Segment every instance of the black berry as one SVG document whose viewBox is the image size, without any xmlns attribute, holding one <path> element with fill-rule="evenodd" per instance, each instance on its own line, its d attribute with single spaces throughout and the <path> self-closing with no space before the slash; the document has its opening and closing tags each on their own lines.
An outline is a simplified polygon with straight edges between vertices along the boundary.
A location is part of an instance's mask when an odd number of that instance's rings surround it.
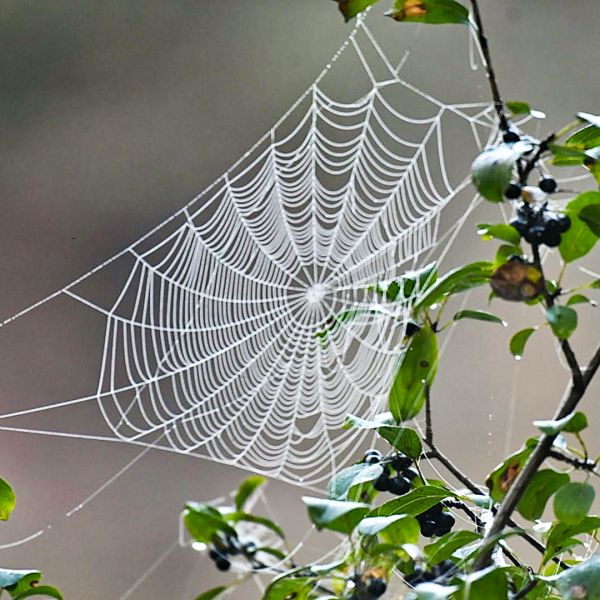
<svg viewBox="0 0 600 600">
<path fill-rule="evenodd" d="M 389 480 L 389 491 L 396 495 L 402 495 L 407 493 L 411 489 L 411 485 L 410 481 L 403 476 L 399 475 L 399 476 L 394 477 Z"/>
<path fill-rule="evenodd" d="M 387 585 L 384 579 L 379 578 L 375 578 L 370 581 L 367 588 L 367 594 L 372 598 L 378 598 L 384 594 L 387 589 Z"/>
<path fill-rule="evenodd" d="M 520 185 L 516 183 L 511 183 L 506 189 L 504 193 L 505 197 L 512 200 L 517 199 L 521 196 L 522 189 Z"/>
<path fill-rule="evenodd" d="M 513 130 L 509 130 L 504 133 L 503 138 L 504 143 L 514 143 L 520 141 L 520 136 Z"/>
<path fill-rule="evenodd" d="M 424 537 L 433 537 L 434 533 L 438 527 L 436 521 L 430 520 L 425 520 L 420 523 L 420 527 L 421 533 Z"/>
<path fill-rule="evenodd" d="M 558 227 L 558 232 L 560 233 L 564 233 L 570 228 L 571 222 L 569 216 L 565 215 L 557 215 L 556 220 Z"/>
<path fill-rule="evenodd" d="M 380 451 L 375 449 L 370 449 L 365 453 L 363 461 L 368 464 L 376 464 L 380 462 L 382 458 L 382 455 Z"/>
<path fill-rule="evenodd" d="M 545 231 L 545 227 L 541 225 L 534 225 L 529 229 L 525 235 L 526 241 L 531 244 L 538 244 L 542 243 Z"/>
<path fill-rule="evenodd" d="M 522 238 L 527 232 L 529 228 L 527 221 L 519 218 L 520 217 L 515 217 L 510 223 L 519 233 Z"/>
<path fill-rule="evenodd" d="M 230 569 L 231 565 L 230 561 L 227 558 L 223 557 L 219 557 L 215 560 L 215 564 L 217 568 L 221 571 L 226 571 Z"/>
<path fill-rule="evenodd" d="M 418 477 L 418 472 L 413 468 L 407 468 L 402 471 L 402 476 L 407 479 L 412 481 L 414 478 Z"/>
<path fill-rule="evenodd" d="M 219 558 L 223 558 L 227 556 L 222 552 L 216 549 L 211 547 L 208 554 L 210 559 L 214 561 L 218 560 Z"/>
<path fill-rule="evenodd" d="M 546 193 L 550 194 L 556 191 L 557 187 L 557 182 L 553 178 L 545 177 L 540 180 L 538 185 L 541 190 Z"/>
<path fill-rule="evenodd" d="M 242 546 L 242 550 L 245 555 L 248 556 L 253 556 L 255 555 L 257 551 L 257 547 L 255 543 L 253 542 L 247 542 Z"/>
<path fill-rule="evenodd" d="M 385 492 L 389 490 L 389 486 L 390 480 L 387 474 L 383 473 L 374 481 L 373 485 L 375 489 L 381 492 Z"/>
<path fill-rule="evenodd" d="M 413 572 L 405 578 L 406 583 L 412 586 L 416 586 L 419 583 L 423 582 L 423 574 L 424 572 L 422 568 L 416 568 Z"/>
<path fill-rule="evenodd" d="M 412 459 L 402 454 L 399 454 L 392 458 L 391 465 L 398 473 L 410 467 L 412 463 Z"/>
<path fill-rule="evenodd" d="M 547 228 L 544 232 L 542 239 L 542 243 L 549 247 L 557 247 L 561 242 L 561 235 L 557 231 L 553 231 Z"/>
</svg>

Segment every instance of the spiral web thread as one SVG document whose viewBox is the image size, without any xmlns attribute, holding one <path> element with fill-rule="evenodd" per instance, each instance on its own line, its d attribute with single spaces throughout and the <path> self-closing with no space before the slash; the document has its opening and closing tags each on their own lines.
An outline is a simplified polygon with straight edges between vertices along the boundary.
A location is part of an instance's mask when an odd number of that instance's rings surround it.
<svg viewBox="0 0 600 600">
<path fill-rule="evenodd" d="M 363 434 L 340 429 L 347 412 L 368 418 L 382 408 L 397 359 L 399 326 L 419 291 L 383 314 L 372 314 L 372 298 L 365 290 L 371 283 L 385 281 L 421 264 L 447 238 L 439 235 L 442 210 L 462 193 L 468 194 L 464 167 L 458 177 L 447 168 L 447 154 L 458 149 L 445 146 L 445 127 L 462 127 L 480 149 L 498 132 L 490 103 L 446 105 L 401 79 L 362 19 L 322 74 L 265 136 L 216 182 L 153 231 L 75 282 L 4 322 L 8 322 L 62 294 L 105 316 L 104 351 L 96 394 L 0 416 L 4 419 L 95 400 L 115 439 L 197 455 L 290 481 L 319 484 L 346 462 Z M 328 96 L 321 85 L 341 55 L 351 53 L 369 81 L 367 92 L 354 102 L 342 102 Z M 80 291 L 82 282 L 116 260 L 132 262 L 128 278 L 111 306 L 102 306 Z M 316 336 L 342 309 L 365 309 L 361 315 L 332 329 L 325 341 Z"/>
</svg>

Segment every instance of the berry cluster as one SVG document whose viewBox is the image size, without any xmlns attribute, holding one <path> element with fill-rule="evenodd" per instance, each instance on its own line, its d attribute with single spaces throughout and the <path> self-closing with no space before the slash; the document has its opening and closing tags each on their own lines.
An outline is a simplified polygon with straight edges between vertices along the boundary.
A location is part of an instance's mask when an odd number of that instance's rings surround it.
<svg viewBox="0 0 600 600">
<path fill-rule="evenodd" d="M 439 503 L 416 517 L 420 525 L 421 534 L 425 537 L 441 536 L 450 532 L 455 523 L 455 519 L 449 512 L 445 511 L 443 504 Z"/>
<path fill-rule="evenodd" d="M 524 202 L 517 210 L 517 215 L 509 222 L 529 244 L 543 244 L 549 247 L 557 247 L 561 242 L 561 234 L 566 232 L 569 228 L 571 224 L 569 217 L 566 215 L 557 214 L 549 211 L 545 205 L 536 210 L 532 208 Z"/>
<path fill-rule="evenodd" d="M 546 194 L 552 194 L 558 189 L 558 185 L 555 179 L 548 177 L 542 177 L 538 183 L 538 188 Z M 505 197 L 510 200 L 515 200 L 520 198 L 523 193 L 523 188 L 519 183 L 513 182 L 509 184 L 504 193 Z"/>
<path fill-rule="evenodd" d="M 226 571 L 230 569 L 231 565 L 230 557 L 241 554 L 252 560 L 257 551 L 257 547 L 255 543 L 251 542 L 241 543 L 237 537 L 232 536 L 228 536 L 225 540 L 219 539 L 211 546 L 208 553 L 210 558 L 214 562 L 216 567 L 221 571 Z"/>
<path fill-rule="evenodd" d="M 361 582 L 357 586 L 353 594 L 348 600 L 376 600 L 385 594 L 388 585 L 384 579 L 378 577 L 370 579 L 366 585 Z"/>
<path fill-rule="evenodd" d="M 419 584 L 436 580 L 442 578 L 446 575 L 455 570 L 455 564 L 450 560 L 446 560 L 436 565 L 430 570 L 426 570 L 421 567 L 416 567 L 412 574 L 408 575 L 405 579 L 406 583 L 413 587 Z"/>
<path fill-rule="evenodd" d="M 401 453 L 399 453 L 392 457 L 390 461 L 385 464 L 383 473 L 374 481 L 373 485 L 375 489 L 381 492 L 389 492 L 398 496 L 406 494 L 412 487 L 412 480 L 419 475 L 417 471 L 411 468 L 412 460 Z M 368 464 L 375 464 L 382 461 L 382 454 L 377 450 L 370 450 L 365 454 L 364 461 Z M 395 474 L 391 473 L 395 470 Z"/>
</svg>

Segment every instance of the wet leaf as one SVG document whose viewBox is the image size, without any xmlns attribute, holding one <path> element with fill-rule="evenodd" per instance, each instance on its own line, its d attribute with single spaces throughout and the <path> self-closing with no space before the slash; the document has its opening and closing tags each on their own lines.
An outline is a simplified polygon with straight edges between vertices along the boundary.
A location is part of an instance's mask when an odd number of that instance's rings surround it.
<svg viewBox="0 0 600 600">
<path fill-rule="evenodd" d="M 398 22 L 421 22 L 431 24 L 468 24 L 469 16 L 468 10 L 462 5 L 454 0 L 396 0 L 391 10 L 385 13 Z"/>
<path fill-rule="evenodd" d="M 362 535 L 378 535 L 385 543 L 399 545 L 407 543 L 417 543 L 420 533 L 420 527 L 418 521 L 411 515 L 400 515 L 392 515 L 385 517 L 366 517 L 358 524 L 358 532 Z"/>
<path fill-rule="evenodd" d="M 511 180 L 516 161 L 520 155 L 518 151 L 506 145 L 491 147 L 483 151 L 475 160 L 472 165 L 471 170 L 472 179 L 475 186 L 481 195 L 486 199 L 490 201 L 499 203 L 504 200 L 504 193 L 508 186 Z"/>
<path fill-rule="evenodd" d="M 563 418 L 558 420 L 537 420 L 532 423 L 545 434 L 552 435 L 562 432 L 577 433 L 588 427 L 588 422 L 584 413 L 580 412 L 576 412 L 570 414 Z"/>
<path fill-rule="evenodd" d="M 420 514 L 445 499 L 456 496 L 451 492 L 438 486 L 425 485 L 414 489 L 410 492 L 402 496 L 387 502 L 372 510 L 368 515 L 369 517 L 378 516 L 387 516 L 401 514 L 409 514 L 415 516 Z"/>
<path fill-rule="evenodd" d="M 519 301 L 530 300 L 540 295 L 543 291 L 544 281 L 541 273 L 536 267 L 517 256 L 513 256 L 508 262 L 498 268 L 493 274 L 490 283 L 496 295 L 506 300 L 513 301 Z"/>
<path fill-rule="evenodd" d="M 568 339 L 575 330 L 577 326 L 577 313 L 573 309 L 566 306 L 555 305 L 545 310 L 547 319 L 555 335 L 561 340 Z"/>
<path fill-rule="evenodd" d="M 412 418 L 418 414 L 424 404 L 426 392 L 426 387 L 431 385 L 437 371 L 438 355 L 437 337 L 430 326 L 424 326 L 410 338 L 405 351 L 397 368 L 390 391 L 388 400 L 389 408 L 396 422 L 401 422 Z"/>
<path fill-rule="evenodd" d="M 470 319 L 489 322 L 500 324 L 506 327 L 506 323 L 502 319 L 491 313 L 483 311 L 471 310 L 463 310 L 458 312 L 454 315 L 453 320 L 456 321 L 463 319 Z"/>
<path fill-rule="evenodd" d="M 455 551 L 482 538 L 478 533 L 466 530 L 451 532 L 442 536 L 432 543 L 425 546 L 424 550 L 426 554 L 429 564 L 434 565 L 450 558 Z"/>
<path fill-rule="evenodd" d="M 378 429 L 378 433 L 382 437 L 393 447 L 410 458 L 417 459 L 420 457 L 422 450 L 422 444 L 420 438 L 414 430 L 398 426 L 386 426 Z"/>
<path fill-rule="evenodd" d="M 517 507 L 518 512 L 527 520 L 534 521 L 540 518 L 550 497 L 559 489 L 569 482 L 569 476 L 565 473 L 561 473 L 551 469 L 543 469 L 536 472 L 521 498 Z"/>
<path fill-rule="evenodd" d="M 589 253 L 597 242 L 598 237 L 585 221 L 579 217 L 580 212 L 590 206 L 600 206 L 600 192 L 590 191 L 581 194 L 567 204 L 564 212 L 568 215 L 571 221 L 571 226 L 562 236 L 561 243 L 559 247 L 560 254 L 565 262 L 571 262 Z"/>
<path fill-rule="evenodd" d="M 366 514 L 370 509 L 369 505 L 363 503 L 351 502 L 314 498 L 306 496 L 301 499 L 307 505 L 310 518 L 318 529 L 327 529 L 345 534 L 349 534 Z"/>
<path fill-rule="evenodd" d="M 241 510 L 247 501 L 259 487 L 266 482 L 266 478 L 258 475 L 253 475 L 244 480 L 237 490 L 235 497 L 235 506 L 237 510 Z"/>
<path fill-rule="evenodd" d="M 345 21 L 348 21 L 356 16 L 378 1 L 379 0 L 335 0 L 337 3 L 340 11 L 344 17 Z"/>
<path fill-rule="evenodd" d="M 329 483 L 327 488 L 329 499 L 344 500 L 348 497 L 348 493 L 353 486 L 375 480 L 383 473 L 383 466 L 379 464 L 374 464 L 358 463 L 342 470 L 335 474 Z"/>
<path fill-rule="evenodd" d="M 559 591 L 563 600 L 600 600 L 600 556 L 594 555 L 587 560 L 564 571 L 554 577 L 547 578 Z"/>
<path fill-rule="evenodd" d="M 521 237 L 517 230 L 512 225 L 504 224 L 497 224 L 493 225 L 485 224 L 479 224 L 477 227 L 477 233 L 485 240 L 497 239 L 509 242 L 511 244 L 517 246 L 520 244 Z"/>
<path fill-rule="evenodd" d="M 517 360 L 520 360 L 522 357 L 524 352 L 525 346 L 530 337 L 537 329 L 536 326 L 532 328 L 527 328 L 520 331 L 513 335 L 510 341 L 509 346 L 510 351 Z"/>
<path fill-rule="evenodd" d="M 587 516 L 595 497 L 595 492 L 593 487 L 586 483 L 572 482 L 561 487 L 556 494 L 554 500 L 554 511 L 558 519 L 562 522 L 568 525 L 577 525 Z"/>
</svg>

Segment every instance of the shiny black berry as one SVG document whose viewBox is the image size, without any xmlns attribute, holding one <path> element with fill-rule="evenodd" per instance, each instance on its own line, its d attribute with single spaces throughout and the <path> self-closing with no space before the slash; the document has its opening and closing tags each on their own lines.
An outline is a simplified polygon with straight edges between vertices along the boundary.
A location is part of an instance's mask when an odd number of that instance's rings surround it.
<svg viewBox="0 0 600 600">
<path fill-rule="evenodd" d="M 522 190 L 520 185 L 516 183 L 510 183 L 506 189 L 504 193 L 505 197 L 512 200 L 520 198 Z"/>
<path fill-rule="evenodd" d="M 387 474 L 383 473 L 373 482 L 373 485 L 376 490 L 383 492 L 389 491 L 389 486 L 390 480 Z"/>
<path fill-rule="evenodd" d="M 370 581 L 367 587 L 367 593 L 369 597 L 374 599 L 378 598 L 384 594 L 387 589 L 387 584 L 384 579 L 379 578 L 375 578 Z"/>
<path fill-rule="evenodd" d="M 504 133 L 503 138 L 503 142 L 506 143 L 514 143 L 520 141 L 520 136 L 513 130 L 509 130 Z"/>
<path fill-rule="evenodd" d="M 418 472 L 413 468 L 407 468 L 402 471 L 402 476 L 407 479 L 412 481 L 414 478 L 418 477 Z"/>
<path fill-rule="evenodd" d="M 218 560 L 219 558 L 223 558 L 227 556 L 222 552 L 213 547 L 211 547 L 208 554 L 210 559 L 214 561 Z"/>
<path fill-rule="evenodd" d="M 376 464 L 380 462 L 382 458 L 382 455 L 380 451 L 375 449 L 370 449 L 365 453 L 363 461 L 368 464 Z"/>
<path fill-rule="evenodd" d="M 517 216 L 510 221 L 510 225 L 514 227 L 523 238 L 527 232 L 529 227 L 527 221 L 522 219 Z"/>
<path fill-rule="evenodd" d="M 538 244 L 542 243 L 545 231 L 545 227 L 540 225 L 535 225 L 529 229 L 525 235 L 526 241 L 531 244 Z"/>
<path fill-rule="evenodd" d="M 420 523 L 420 527 L 421 533 L 424 537 L 432 537 L 438 527 L 437 522 L 432 520 L 425 520 Z"/>
<path fill-rule="evenodd" d="M 223 557 L 219 557 L 215 560 L 215 564 L 217 568 L 221 571 L 226 571 L 230 569 L 231 565 L 230 561 L 227 558 Z"/>
<path fill-rule="evenodd" d="M 255 555 L 257 551 L 257 547 L 255 543 L 253 542 L 247 542 L 242 546 L 242 550 L 245 555 L 248 556 L 253 556 Z"/>
<path fill-rule="evenodd" d="M 412 459 L 402 454 L 397 454 L 399 455 L 394 456 L 391 462 L 391 466 L 398 472 L 400 472 L 410 467 L 412 463 Z"/>
<path fill-rule="evenodd" d="M 553 178 L 547 177 L 543 177 L 545 178 L 540 179 L 538 186 L 544 193 L 550 194 L 556 191 L 557 187 L 557 182 Z"/>
<path fill-rule="evenodd" d="M 557 231 L 553 231 L 550 229 L 546 229 L 542 237 L 542 243 L 549 247 L 556 247 L 560 245 L 561 241 L 561 235 Z"/>
<path fill-rule="evenodd" d="M 389 480 L 389 491 L 396 495 L 403 495 L 407 493 L 411 489 L 411 485 L 410 481 L 403 476 L 399 475 L 399 476 L 394 477 Z"/>
<path fill-rule="evenodd" d="M 558 224 L 558 229 L 557 229 L 559 233 L 565 233 L 569 229 L 571 225 L 571 221 L 568 215 L 557 215 L 556 220 L 557 226 Z"/>
</svg>

